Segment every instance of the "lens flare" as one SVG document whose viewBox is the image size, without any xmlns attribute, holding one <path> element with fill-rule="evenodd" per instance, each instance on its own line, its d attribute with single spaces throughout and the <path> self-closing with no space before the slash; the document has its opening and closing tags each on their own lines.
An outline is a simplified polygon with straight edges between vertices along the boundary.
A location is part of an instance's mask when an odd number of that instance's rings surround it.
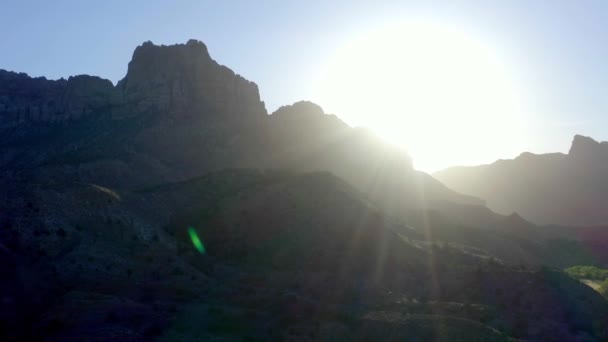
<svg viewBox="0 0 608 342">
<path fill-rule="evenodd" d="M 203 244 L 196 231 L 193 227 L 189 227 L 188 230 L 189 235 L 194 246 L 201 254 L 205 254 L 206 250 Z"/>
</svg>

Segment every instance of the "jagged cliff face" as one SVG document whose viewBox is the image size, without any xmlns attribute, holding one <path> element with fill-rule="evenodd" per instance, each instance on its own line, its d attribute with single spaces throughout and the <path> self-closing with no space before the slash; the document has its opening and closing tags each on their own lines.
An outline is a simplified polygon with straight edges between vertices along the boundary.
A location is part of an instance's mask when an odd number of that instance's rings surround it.
<svg viewBox="0 0 608 342">
<path fill-rule="evenodd" d="M 0 126 L 28 123 L 59 123 L 79 119 L 94 114 L 106 115 L 112 112 L 113 108 L 118 105 L 119 101 L 118 93 L 110 81 L 97 77 L 82 75 L 54 81 L 43 78 L 32 78 L 22 73 L 16 73 L 0 70 Z"/>
<path fill-rule="evenodd" d="M 86 75 L 73 76 L 68 79 L 50 80 L 43 78 L 32 78 L 24 74 L 0 70 L 0 124 L 4 126 L 44 123 L 64 123 L 95 115 L 105 118 L 120 118 L 155 113 L 174 118 L 186 118 L 221 117 L 225 120 L 239 120 L 244 121 L 263 118 L 267 114 L 256 84 L 245 79 L 228 68 L 217 63 L 210 56 L 205 45 L 199 41 L 191 40 L 187 43 L 169 46 L 157 46 L 148 41 L 135 49 L 126 77 L 115 86 L 108 80 Z"/>
<path fill-rule="evenodd" d="M 498 161 L 493 164 L 475 167 L 457 167 L 438 172 L 434 176 L 455 190 L 486 199 L 489 207 L 501 213 L 508 214 L 514 211 L 520 214 L 525 218 L 541 224 L 551 223 L 577 225 L 595 225 L 608 223 L 608 142 L 598 142 L 588 137 L 577 135 L 573 140 L 568 154 L 557 153 L 536 155 L 531 153 L 524 153 L 515 159 Z"/>
<path fill-rule="evenodd" d="M 264 103 L 260 99 L 257 85 L 236 74 L 227 67 L 220 65 L 211 58 L 205 45 L 199 41 L 191 40 L 184 44 L 175 45 L 168 47 L 155 45 L 149 42 L 137 47 L 129 64 L 127 76 L 117 84 L 127 105 L 136 112 L 156 111 L 177 117 L 193 116 L 197 113 L 206 113 L 210 115 L 222 115 L 241 120 L 246 120 L 252 117 L 260 117 L 266 114 Z"/>
<path fill-rule="evenodd" d="M 576 135 L 573 140 L 568 156 L 571 160 L 575 160 L 588 166 L 588 164 L 596 164 L 591 166 L 599 167 L 603 169 L 608 168 L 608 142 L 599 142 L 589 137 L 578 135 Z"/>
<path fill-rule="evenodd" d="M 263 136 L 263 123 L 267 114 L 256 84 L 248 81 L 213 60 L 202 42 L 192 40 L 185 44 L 157 46 L 147 42 L 135 50 L 126 77 L 115 86 L 108 80 L 84 75 L 54 81 L 0 70 L 0 168 L 17 174 L 30 173 L 24 178 L 41 177 L 43 181 L 53 178 L 87 181 L 101 181 L 112 186 L 133 186 L 140 183 L 147 184 L 169 179 L 182 179 L 225 167 L 254 166 L 260 147 L 258 132 Z M 40 165 L 46 165 L 44 169 L 36 170 Z"/>
</svg>

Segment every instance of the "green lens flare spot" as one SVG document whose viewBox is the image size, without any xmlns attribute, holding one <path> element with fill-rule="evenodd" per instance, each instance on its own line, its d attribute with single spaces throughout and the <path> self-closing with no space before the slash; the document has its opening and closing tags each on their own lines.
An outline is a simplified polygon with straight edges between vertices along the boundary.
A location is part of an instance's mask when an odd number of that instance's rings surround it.
<svg viewBox="0 0 608 342">
<path fill-rule="evenodd" d="M 192 242 L 195 248 L 202 254 L 204 254 L 206 250 L 203 244 L 196 231 L 193 227 L 189 227 L 188 230 L 189 235 Z"/>
</svg>

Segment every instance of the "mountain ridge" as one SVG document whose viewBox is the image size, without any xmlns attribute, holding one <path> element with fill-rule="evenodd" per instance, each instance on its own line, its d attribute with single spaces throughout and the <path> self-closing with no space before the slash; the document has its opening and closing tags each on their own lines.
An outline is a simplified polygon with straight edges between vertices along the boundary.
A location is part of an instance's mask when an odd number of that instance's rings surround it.
<svg viewBox="0 0 608 342">
<path fill-rule="evenodd" d="M 0 124 L 9 125 L 40 122 L 46 123 L 63 122 L 75 120 L 95 112 L 117 117 L 145 112 L 161 113 L 175 117 L 183 116 L 190 112 L 209 112 L 221 115 L 243 113 L 238 119 L 247 120 L 247 115 L 258 116 L 267 114 L 264 103 L 260 99 L 259 91 L 256 84 L 247 80 L 211 58 L 204 43 L 196 40 L 191 40 L 184 44 L 178 44 L 167 46 L 158 46 L 148 41 L 137 47 L 134 52 L 125 77 L 113 85 L 110 81 L 96 76 L 84 75 L 71 76 L 67 79 L 48 80 L 44 77 L 31 78 L 26 74 L 0 70 Z M 57 98 L 63 99 L 57 104 Z"/>
<path fill-rule="evenodd" d="M 130 163 L 134 160 L 147 164 L 148 172 L 158 182 L 165 179 L 185 179 L 226 167 L 267 167 L 294 168 L 308 171 L 329 170 L 353 183 L 362 190 L 373 191 L 375 174 L 379 171 L 393 173 L 392 179 L 401 172 L 411 183 L 383 185 L 385 190 L 375 190 L 378 196 L 396 185 L 428 193 L 428 200 L 447 199 L 483 205 L 481 200 L 456 194 L 431 178 L 414 172 L 411 161 L 404 151 L 390 145 L 367 130 L 351 128 L 334 115 L 326 114 L 320 106 L 304 101 L 281 107 L 268 116 L 257 86 L 211 58 L 205 44 L 194 39 L 183 44 L 159 46 L 147 41 L 135 49 L 126 76 L 113 87 L 109 81 L 89 76 L 83 78 L 104 84 L 105 105 L 78 116 L 72 115 L 68 106 L 57 106 L 43 121 L 35 120 L 31 104 L 25 107 L 28 98 L 35 97 L 42 107 L 55 101 L 54 92 L 41 97 L 37 88 L 28 87 L 28 82 L 42 83 L 39 89 L 60 81 L 28 78 L 24 89 L 15 95 L 16 84 L 0 79 L 0 121 L 5 123 L 0 148 L 6 149 L 4 164 L 22 160 L 30 168 L 40 163 L 35 160 L 65 160 L 116 159 L 117 154 L 125 156 L 119 163 Z M 78 125 L 77 130 L 90 134 L 44 149 L 23 148 L 22 140 L 34 141 L 45 135 L 62 136 L 68 125 Z M 129 174 L 128 170 L 113 161 L 106 172 Z M 419 196 L 401 202 L 420 206 L 426 199 Z M 90 148 L 83 148 L 96 139 L 94 157 Z M 337 157 L 348 162 L 348 166 L 336 162 Z M 203 152 L 207 153 L 205 161 L 196 155 Z M 16 152 L 30 156 L 17 157 Z M 111 188 L 118 184 L 107 183 Z M 100 148 L 101 140 L 106 147 Z M 139 177 L 133 174 L 134 181 Z"/>
<path fill-rule="evenodd" d="M 527 219 L 540 224 L 591 225 L 608 224 L 608 197 L 605 192 L 608 181 L 607 175 L 608 167 L 608 142 L 599 142 L 589 137 L 575 135 L 568 154 L 560 153 L 536 154 L 525 152 L 511 160 L 500 160 L 488 165 L 465 167 L 454 167 L 439 171 L 432 175 L 455 190 L 486 199 L 490 208 L 503 214 L 518 213 Z"/>
</svg>

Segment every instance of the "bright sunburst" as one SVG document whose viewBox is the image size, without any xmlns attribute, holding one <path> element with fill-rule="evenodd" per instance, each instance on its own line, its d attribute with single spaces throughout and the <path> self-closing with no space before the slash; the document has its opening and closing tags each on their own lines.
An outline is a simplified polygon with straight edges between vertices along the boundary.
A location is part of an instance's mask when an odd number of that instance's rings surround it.
<svg viewBox="0 0 608 342">
<path fill-rule="evenodd" d="M 316 99 L 329 112 L 337 114 L 352 125 L 369 127 L 390 141 L 405 147 L 412 156 L 417 168 L 430 171 L 456 164 L 475 164 L 494 160 L 498 157 L 510 157 L 522 150 L 525 138 L 518 94 L 505 65 L 491 48 L 463 32 L 444 26 L 423 22 L 409 22 L 383 27 L 359 36 L 337 50 L 321 74 Z"/>
</svg>

